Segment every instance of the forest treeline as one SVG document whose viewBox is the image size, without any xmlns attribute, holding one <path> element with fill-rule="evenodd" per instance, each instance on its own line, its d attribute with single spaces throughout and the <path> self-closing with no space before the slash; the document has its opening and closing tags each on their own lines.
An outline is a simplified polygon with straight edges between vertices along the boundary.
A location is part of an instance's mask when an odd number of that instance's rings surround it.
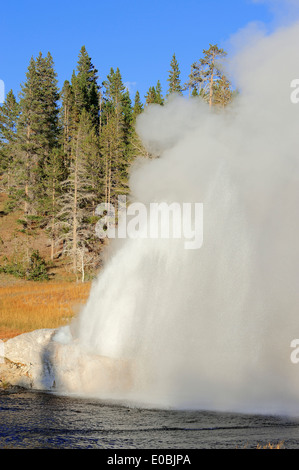
<svg viewBox="0 0 299 470">
<path fill-rule="evenodd" d="M 99 266 L 101 242 L 95 235 L 95 225 L 97 221 L 96 208 L 100 202 L 116 204 L 118 195 L 129 194 L 128 179 L 130 166 L 138 156 L 151 157 L 144 148 L 135 130 L 136 117 L 149 105 L 153 103 L 163 106 L 173 93 L 184 94 L 207 101 L 210 106 L 222 108 L 231 102 L 233 95 L 232 85 L 219 67 L 219 60 L 227 54 L 216 45 L 210 45 L 208 49 L 203 51 L 203 57 L 191 65 L 191 70 L 187 83 L 181 83 L 179 64 L 174 53 L 170 63 L 167 93 L 163 96 L 160 81 L 149 89 L 142 101 L 138 90 L 132 100 L 122 78 L 119 68 L 111 69 L 106 79 L 100 84 L 98 73 L 85 47 L 80 50 L 76 68 L 60 90 L 51 53 L 31 58 L 26 75 L 26 80 L 17 99 L 12 90 L 7 93 L 5 101 L 0 108 L 0 191 L 8 195 L 4 213 L 20 210 L 23 215 L 19 221 L 20 229 L 26 236 L 26 253 L 23 272 L 28 274 L 30 264 L 46 276 L 39 254 L 30 250 L 30 239 L 37 230 L 46 231 L 49 241 L 49 259 L 54 261 L 56 257 L 65 257 L 74 273 L 84 277 L 86 272 L 95 272 Z"/>
</svg>

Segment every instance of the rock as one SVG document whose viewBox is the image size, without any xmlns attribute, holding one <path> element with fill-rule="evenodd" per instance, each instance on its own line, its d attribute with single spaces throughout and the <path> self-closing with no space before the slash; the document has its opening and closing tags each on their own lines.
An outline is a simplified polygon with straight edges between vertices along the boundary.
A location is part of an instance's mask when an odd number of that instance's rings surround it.
<svg viewBox="0 0 299 470">
<path fill-rule="evenodd" d="M 29 375 L 29 368 L 25 364 L 12 362 L 7 359 L 5 359 L 3 363 L 0 364 L 0 387 L 4 388 L 17 386 L 25 388 L 32 388 L 32 381 Z"/>
<path fill-rule="evenodd" d="M 0 379 L 2 383 L 21 386 L 25 388 L 31 388 L 43 390 L 48 390 L 53 387 L 54 377 L 52 367 L 48 353 L 48 348 L 52 337 L 56 330 L 52 329 L 42 329 L 19 335 L 6 341 L 3 348 L 4 352 L 4 357 L 0 364 Z"/>
<path fill-rule="evenodd" d="M 119 360 L 88 353 L 82 350 L 76 340 L 72 339 L 69 330 L 43 329 L 20 335 L 5 342 L 2 362 L 0 356 L 0 380 L 2 386 L 9 385 L 40 390 L 53 390 L 64 393 L 73 393 L 92 396 L 112 396 L 129 389 L 131 382 L 131 374 L 130 369 L 126 361 Z"/>
</svg>

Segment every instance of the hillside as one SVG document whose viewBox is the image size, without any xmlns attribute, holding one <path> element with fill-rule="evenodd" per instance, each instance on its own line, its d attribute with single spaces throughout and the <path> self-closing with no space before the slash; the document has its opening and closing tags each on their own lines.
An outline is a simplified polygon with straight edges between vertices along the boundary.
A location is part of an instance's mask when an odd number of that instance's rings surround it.
<svg viewBox="0 0 299 470">
<path fill-rule="evenodd" d="M 22 225 L 17 221 L 23 218 L 22 210 L 9 213 L 5 213 L 5 204 L 7 200 L 7 195 L 0 192 L 0 267 L 8 263 L 22 264 L 26 262 L 26 258 L 36 249 L 47 264 L 47 270 L 50 280 L 71 282 L 79 280 L 72 272 L 70 261 L 65 257 L 61 257 L 61 247 L 57 248 L 55 259 L 51 262 L 50 255 L 50 240 L 45 230 L 37 229 L 29 236 L 22 232 Z M 7 281 L 9 284 L 17 282 L 9 276 L 2 275 L 0 279 L 0 286 Z"/>
<path fill-rule="evenodd" d="M 42 282 L 31 281 L 5 273 L 0 273 L 0 339 L 6 339 L 39 328 L 54 328 L 66 324 L 77 313 L 88 298 L 91 282 L 76 282 L 76 276 L 70 271 L 68 260 L 64 258 L 57 258 L 51 264 L 50 255 L 50 243 L 44 231 L 39 230 L 28 240 L 26 236 L 22 231 L 18 219 L 22 218 L 22 212 L 5 213 L 4 209 L 7 198 L 6 194 L 0 194 L 0 267 L 11 262 L 22 263 L 27 251 L 37 250 L 47 263 L 47 269 L 50 280 Z"/>
</svg>

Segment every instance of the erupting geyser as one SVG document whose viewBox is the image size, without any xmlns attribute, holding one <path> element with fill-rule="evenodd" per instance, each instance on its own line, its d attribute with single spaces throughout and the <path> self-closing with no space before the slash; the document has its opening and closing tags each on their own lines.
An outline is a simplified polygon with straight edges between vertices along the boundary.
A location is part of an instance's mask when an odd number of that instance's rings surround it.
<svg viewBox="0 0 299 470">
<path fill-rule="evenodd" d="M 240 91 L 233 105 L 224 111 L 212 111 L 201 100 L 176 97 L 163 106 L 151 105 L 139 118 L 138 131 L 145 145 L 161 157 L 143 162 L 132 172 L 131 183 L 132 199 L 147 204 L 154 202 L 203 203 L 203 246 L 196 250 L 185 249 L 183 239 L 135 239 L 116 240 L 111 243 L 111 252 L 105 267 L 94 284 L 87 304 L 68 332 L 62 329 L 55 338 L 77 348 L 81 355 L 98 355 L 123 361 L 130 370 L 130 386 L 124 389 L 112 386 L 105 396 L 168 406 L 271 412 L 299 412 L 299 366 L 291 362 L 291 341 L 299 336 L 299 165 L 299 106 L 291 102 L 291 81 L 299 76 L 299 23 L 268 36 L 258 34 L 242 52 L 237 54 L 228 66 Z M 92 379 L 96 384 L 97 376 L 93 371 Z"/>
</svg>

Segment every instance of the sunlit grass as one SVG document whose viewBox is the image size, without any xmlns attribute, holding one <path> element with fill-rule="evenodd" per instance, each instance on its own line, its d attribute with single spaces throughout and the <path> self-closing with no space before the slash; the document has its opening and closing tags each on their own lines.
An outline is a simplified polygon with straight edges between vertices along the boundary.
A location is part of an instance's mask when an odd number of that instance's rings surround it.
<svg viewBox="0 0 299 470">
<path fill-rule="evenodd" d="M 86 301 L 88 297 L 91 285 L 90 283 L 74 283 L 70 282 L 54 283 L 46 283 L 27 282 L 21 285 L 16 285 L 0 287 L 0 338 L 7 338 L 21 333 L 43 328 L 55 328 L 67 324 L 78 310 Z"/>
<path fill-rule="evenodd" d="M 274 443 L 268 442 L 268 443 L 263 445 L 258 443 L 256 446 L 256 449 L 283 449 L 285 448 L 284 443 L 284 441 L 279 441 L 278 443 Z M 248 449 L 248 442 L 246 445 L 241 448 L 243 449 Z M 237 446 L 236 448 L 238 449 L 239 447 Z"/>
<path fill-rule="evenodd" d="M 284 443 L 285 442 L 281 441 L 275 444 L 270 442 L 265 445 L 261 445 L 259 444 L 257 445 L 257 449 L 283 449 L 284 447 Z"/>
</svg>

